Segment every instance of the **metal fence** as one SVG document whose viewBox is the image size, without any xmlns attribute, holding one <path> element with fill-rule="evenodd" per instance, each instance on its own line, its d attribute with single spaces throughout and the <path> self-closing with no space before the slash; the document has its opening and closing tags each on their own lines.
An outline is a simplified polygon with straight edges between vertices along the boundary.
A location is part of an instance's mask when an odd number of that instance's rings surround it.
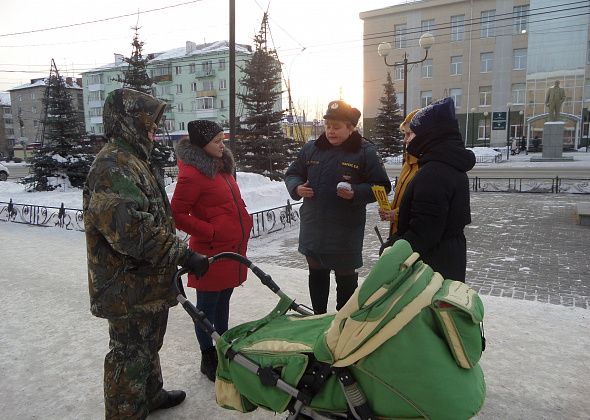
<svg viewBox="0 0 590 420">
<path fill-rule="evenodd" d="M 584 194 L 590 194 L 590 178 L 582 178 L 578 179 L 566 178 L 561 178 L 557 176 L 553 178 L 479 178 L 481 177 L 469 178 L 473 191 L 482 192 L 505 192 L 528 193 L 561 193 Z"/>
<path fill-rule="evenodd" d="M 60 207 L 43 206 L 28 204 L 15 203 L 11 200 L 7 202 L 0 201 L 0 222 L 9 222 L 46 227 L 57 227 L 70 230 L 84 231 L 84 217 L 83 210 L 79 209 L 66 208 L 63 203 Z M 291 204 L 288 199 L 286 205 L 251 213 L 253 220 L 253 227 L 250 233 L 250 238 L 256 238 L 289 228 L 299 223 L 299 207 L 301 203 Z"/>
<path fill-rule="evenodd" d="M 497 154 L 493 156 L 484 156 L 476 155 L 476 163 L 498 163 L 503 161 L 503 155 L 501 154 Z M 401 154 L 398 156 L 392 157 L 388 157 L 387 159 L 387 163 L 390 164 L 401 164 L 403 163 Z"/>
</svg>

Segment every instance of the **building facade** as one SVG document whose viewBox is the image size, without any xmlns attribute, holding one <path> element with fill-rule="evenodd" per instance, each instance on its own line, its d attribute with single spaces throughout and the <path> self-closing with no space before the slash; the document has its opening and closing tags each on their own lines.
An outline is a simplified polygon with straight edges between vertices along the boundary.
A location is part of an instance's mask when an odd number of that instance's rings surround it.
<svg viewBox="0 0 590 420">
<path fill-rule="evenodd" d="M 12 109 L 12 116 L 15 139 L 15 146 L 22 147 L 41 141 L 42 131 L 42 123 L 44 111 L 43 99 L 45 95 L 47 86 L 48 78 L 38 78 L 32 79 L 30 83 L 15 87 L 9 90 Z M 82 94 L 81 79 L 74 79 L 67 76 L 64 80 L 72 101 L 72 106 L 77 113 L 80 123 L 82 123 L 84 114 Z"/>
<path fill-rule="evenodd" d="M 425 51 L 421 49 L 418 42 L 421 35 L 428 32 L 435 36 L 435 44 L 429 49 L 427 60 L 407 67 L 407 111 L 425 106 L 434 100 L 449 96 L 454 97 L 458 119 L 467 146 L 504 146 L 512 138 L 523 139 L 531 147 L 533 138 L 542 139 L 543 124 L 547 121 L 548 110 L 545 104 L 546 91 L 558 80 L 566 93 L 561 119 L 565 122 L 564 147 L 578 147 L 588 143 L 588 109 L 590 105 L 590 60 L 589 23 L 590 3 L 571 0 L 556 2 L 549 0 L 422 0 L 361 13 L 364 24 L 364 124 L 366 129 L 373 125 L 387 72 L 391 72 L 399 102 L 403 106 L 404 72 L 402 62 L 406 53 L 409 61 L 418 61 L 425 57 Z M 380 42 L 389 42 L 393 48 L 387 59 L 388 66 L 376 51 Z"/>
<path fill-rule="evenodd" d="M 149 61 L 147 67 L 148 74 L 154 82 L 152 89 L 154 96 L 164 100 L 168 103 L 163 118 L 163 122 L 170 137 L 175 140 L 187 134 L 188 122 L 195 119 L 207 119 L 223 125 L 229 120 L 229 42 L 222 41 L 198 45 L 188 40 L 185 47 L 148 55 Z M 117 80 L 123 78 L 128 65 L 123 60 L 123 56 L 116 54 L 114 63 L 82 74 L 85 111 L 85 124 L 87 132 L 97 135 L 103 135 L 102 110 L 106 96 L 112 91 L 123 86 Z M 249 46 L 236 44 L 236 91 L 240 92 L 241 69 L 252 53 Z M 236 99 L 236 115 L 240 115 L 243 107 L 240 101 Z"/>
<path fill-rule="evenodd" d="M 11 157 L 13 154 L 13 147 L 15 142 L 14 123 L 11 108 L 10 96 L 8 92 L 0 92 L 0 159 Z"/>
</svg>

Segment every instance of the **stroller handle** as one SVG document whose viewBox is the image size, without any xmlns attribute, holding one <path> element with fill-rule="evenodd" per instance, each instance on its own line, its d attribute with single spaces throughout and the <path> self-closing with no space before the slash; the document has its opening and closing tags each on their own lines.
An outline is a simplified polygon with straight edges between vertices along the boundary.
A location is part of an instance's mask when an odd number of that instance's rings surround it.
<svg viewBox="0 0 590 420">
<path fill-rule="evenodd" d="M 247 266 L 260 280 L 262 284 L 266 286 L 274 293 L 281 297 L 287 296 L 274 281 L 270 275 L 265 272 L 246 257 L 234 252 L 222 252 L 208 258 L 209 264 L 212 264 L 220 260 L 227 259 L 233 260 Z M 181 276 L 189 272 L 188 268 L 183 267 L 174 274 L 172 285 L 174 291 L 177 297 L 178 302 L 182 304 L 186 308 L 185 303 L 188 302 L 186 296 L 182 282 Z M 303 315 L 313 315 L 313 311 L 293 301 L 293 302 L 289 308 Z"/>
</svg>

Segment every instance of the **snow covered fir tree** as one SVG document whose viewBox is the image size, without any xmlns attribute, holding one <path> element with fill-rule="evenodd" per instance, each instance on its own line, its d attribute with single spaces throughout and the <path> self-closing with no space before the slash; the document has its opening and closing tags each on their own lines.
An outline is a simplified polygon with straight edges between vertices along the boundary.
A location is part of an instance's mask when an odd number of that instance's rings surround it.
<svg viewBox="0 0 590 420">
<path fill-rule="evenodd" d="M 282 131 L 283 110 L 277 107 L 283 92 L 281 88 L 281 64 L 274 49 L 269 49 L 267 45 L 267 38 L 268 16 L 265 12 L 259 34 L 254 37 L 255 51 L 243 68 L 244 75 L 241 82 L 246 91 L 237 95 L 244 105 L 245 115 L 241 118 L 237 138 L 233 145 L 239 170 L 262 174 L 276 180 L 282 179 L 284 171 L 298 147 L 292 139 L 286 139 Z"/>
<path fill-rule="evenodd" d="M 32 176 L 24 180 L 30 185 L 30 189 L 48 191 L 58 188 L 75 187 L 82 187 L 94 157 L 92 153 L 92 147 L 86 138 L 84 129 L 75 109 L 72 105 L 72 99 L 66 87 L 65 80 L 60 76 L 54 60 L 52 60 L 50 75 L 48 79 L 43 102 L 44 112 L 41 120 L 40 137 L 41 147 L 31 160 Z"/>
<path fill-rule="evenodd" d="M 152 95 L 153 93 L 152 87 L 154 83 L 147 73 L 147 66 L 149 58 L 144 58 L 142 53 L 144 42 L 139 40 L 138 32 L 139 28 L 137 26 L 133 28 L 135 32 L 132 44 L 132 52 L 130 58 L 124 57 L 123 59 L 128 65 L 122 79 L 120 76 L 115 80 L 122 83 L 123 87 L 127 87 Z M 165 118 L 162 118 L 160 126 L 157 133 L 164 134 L 164 141 L 156 141 L 152 150 L 151 161 L 153 165 L 161 169 L 167 166 L 174 166 L 176 163 L 175 153 L 170 141 L 168 132 L 165 125 Z"/>
<path fill-rule="evenodd" d="M 386 81 L 384 85 L 383 95 L 380 99 L 380 106 L 376 117 L 372 135 L 380 153 L 383 156 L 389 156 L 401 154 L 403 149 L 403 136 L 398 128 L 403 121 L 404 117 L 397 101 L 396 90 L 389 71 L 387 72 Z"/>
</svg>

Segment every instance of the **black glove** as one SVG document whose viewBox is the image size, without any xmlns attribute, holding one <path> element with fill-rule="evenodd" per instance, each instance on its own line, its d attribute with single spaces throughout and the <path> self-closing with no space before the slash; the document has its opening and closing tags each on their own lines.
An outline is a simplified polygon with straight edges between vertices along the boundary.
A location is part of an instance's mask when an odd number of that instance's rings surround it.
<svg viewBox="0 0 590 420">
<path fill-rule="evenodd" d="M 197 276 L 202 277 L 208 270 L 209 266 L 209 262 L 207 257 L 198 253 L 193 252 L 189 250 L 189 255 L 184 266 L 187 268 Z"/>
</svg>

